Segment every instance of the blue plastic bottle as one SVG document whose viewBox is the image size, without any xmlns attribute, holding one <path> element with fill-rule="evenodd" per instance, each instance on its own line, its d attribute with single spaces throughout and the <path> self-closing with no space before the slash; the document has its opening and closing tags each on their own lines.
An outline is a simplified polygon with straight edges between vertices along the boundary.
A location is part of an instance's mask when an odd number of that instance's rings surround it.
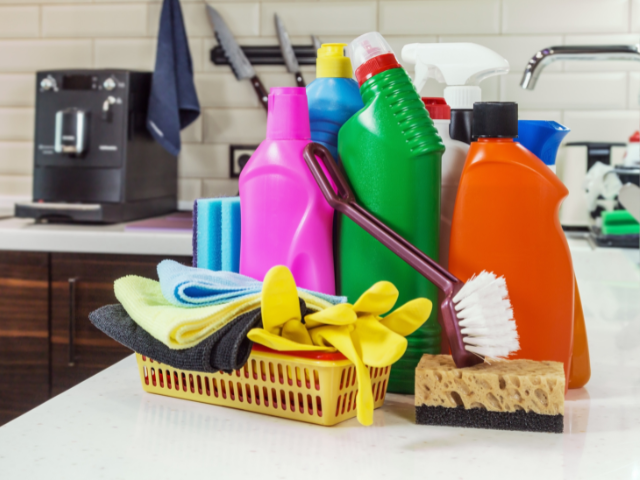
<svg viewBox="0 0 640 480">
<path fill-rule="evenodd" d="M 568 128 L 554 121 L 534 120 L 518 120 L 518 133 L 517 142 L 521 144 L 544 162 L 555 174 L 556 172 L 556 156 L 561 142 L 570 131 Z"/>
<path fill-rule="evenodd" d="M 347 44 L 334 43 L 324 44 L 318 50 L 316 80 L 307 86 L 307 92 L 312 142 L 317 142 L 328 148 L 334 158 L 338 159 L 337 143 L 339 130 L 342 126 L 351 116 L 364 107 L 358 84 L 352 77 L 352 70 L 350 58 L 344 56 L 344 48 Z"/>
</svg>

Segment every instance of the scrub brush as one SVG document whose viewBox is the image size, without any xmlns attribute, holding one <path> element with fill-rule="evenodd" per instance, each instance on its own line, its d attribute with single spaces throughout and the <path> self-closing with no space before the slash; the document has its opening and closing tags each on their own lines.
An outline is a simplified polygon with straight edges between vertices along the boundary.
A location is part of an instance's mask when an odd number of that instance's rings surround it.
<svg viewBox="0 0 640 480">
<path fill-rule="evenodd" d="M 444 299 L 440 305 L 444 328 L 449 340 L 453 360 L 458 368 L 468 367 L 484 362 L 484 357 L 501 358 L 506 357 L 519 349 L 518 337 L 505 279 L 485 271 L 473 277 L 465 284 L 358 204 L 341 168 L 334 160 L 326 148 L 316 143 L 311 143 L 304 148 L 304 158 L 329 205 L 345 215 L 404 260 L 417 271 L 444 292 Z M 322 160 L 325 168 L 320 167 L 316 156 Z M 332 182 L 327 178 L 325 171 L 329 173 Z"/>
</svg>

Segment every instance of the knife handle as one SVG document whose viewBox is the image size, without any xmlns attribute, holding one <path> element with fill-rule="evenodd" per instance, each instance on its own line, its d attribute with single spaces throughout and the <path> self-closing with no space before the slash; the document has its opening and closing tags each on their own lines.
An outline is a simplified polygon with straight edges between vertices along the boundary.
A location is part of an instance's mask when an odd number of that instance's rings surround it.
<svg viewBox="0 0 640 480">
<path fill-rule="evenodd" d="M 254 75 L 250 80 L 255 91 L 262 105 L 267 112 L 268 110 L 268 94 L 266 88 L 265 88 L 257 75 Z"/>
<path fill-rule="evenodd" d="M 300 87 L 306 87 L 306 84 L 302 76 L 301 72 L 296 72 L 294 74 L 296 81 L 297 86 Z"/>
</svg>

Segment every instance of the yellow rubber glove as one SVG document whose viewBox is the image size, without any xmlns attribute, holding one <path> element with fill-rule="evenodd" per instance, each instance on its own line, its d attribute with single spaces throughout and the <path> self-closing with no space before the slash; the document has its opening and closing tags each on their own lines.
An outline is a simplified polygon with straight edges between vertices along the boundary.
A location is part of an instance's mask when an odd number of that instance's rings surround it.
<svg viewBox="0 0 640 480">
<path fill-rule="evenodd" d="M 333 345 L 346 357 L 355 365 L 358 384 L 358 392 L 356 398 L 356 409 L 358 421 L 363 425 L 368 426 L 373 423 L 374 399 L 373 401 L 372 387 L 369 372 L 362 359 L 361 354 L 354 344 L 352 337 L 353 327 L 349 325 L 345 326 L 330 326 L 314 328 L 311 332 L 312 338 L 316 344 Z"/>
<path fill-rule="evenodd" d="M 391 365 L 400 359 L 405 353 L 408 343 L 404 337 L 390 330 L 380 323 L 379 318 L 370 315 L 358 318 L 352 337 L 361 352 L 363 362 L 370 367 L 385 367 Z"/>
<path fill-rule="evenodd" d="M 287 267 L 283 266 L 275 266 L 268 271 L 264 279 L 262 294 L 262 319 L 264 329 L 271 333 L 279 334 L 283 325 L 290 320 L 301 320 L 301 315 L 298 294 L 293 276 Z"/>
<path fill-rule="evenodd" d="M 431 312 L 432 305 L 429 300 L 421 298 L 410 301 L 383 319 L 379 317 L 393 308 L 399 293 L 392 283 L 384 281 L 375 284 L 363 294 L 354 305 L 340 304 L 306 315 L 303 323 L 301 318 L 298 295 L 293 277 L 286 267 L 279 266 L 271 269 L 265 277 L 262 295 L 263 328 L 252 329 L 247 337 L 254 342 L 278 351 L 307 351 L 330 352 L 339 351 L 355 365 L 358 382 L 358 394 L 356 399 L 357 419 L 364 425 L 372 425 L 374 404 L 368 367 L 385 367 L 391 365 L 401 358 L 407 347 L 407 341 L 404 337 L 412 333 L 424 323 Z"/>
<path fill-rule="evenodd" d="M 254 328 L 248 332 L 247 337 L 249 340 L 277 351 L 305 351 L 328 352 L 335 352 L 336 348 L 332 347 L 302 344 L 293 341 L 271 333 L 261 328 Z"/>
<path fill-rule="evenodd" d="M 380 321 L 380 324 L 385 326 L 390 330 L 404 337 L 413 333 L 425 322 L 420 319 L 429 317 L 432 309 L 432 305 L 431 301 L 425 298 L 417 298 L 406 303 L 388 315 Z"/>
<path fill-rule="evenodd" d="M 283 338 L 305 345 L 313 345 L 311 338 L 307 329 L 305 325 L 300 320 L 294 319 L 295 320 L 290 320 L 283 325 L 281 334 Z"/>
<path fill-rule="evenodd" d="M 338 304 L 331 307 L 305 316 L 305 320 L 307 328 L 310 329 L 323 325 L 344 325 L 355 324 L 357 317 L 352 305 L 347 303 L 345 304 Z"/>
<path fill-rule="evenodd" d="M 397 288 L 391 283 L 387 281 L 379 281 L 362 294 L 352 308 L 358 313 L 366 313 L 378 316 L 383 314 L 392 309 L 396 302 L 399 295 Z"/>
<path fill-rule="evenodd" d="M 301 315 L 298 294 L 294 279 L 288 268 L 283 266 L 275 266 L 267 272 L 263 285 L 261 310 L 263 325 L 263 329 L 252 329 L 247 336 L 250 340 L 278 351 L 335 351 L 335 348 L 320 347 L 314 346 L 306 326 L 301 321 Z"/>
</svg>

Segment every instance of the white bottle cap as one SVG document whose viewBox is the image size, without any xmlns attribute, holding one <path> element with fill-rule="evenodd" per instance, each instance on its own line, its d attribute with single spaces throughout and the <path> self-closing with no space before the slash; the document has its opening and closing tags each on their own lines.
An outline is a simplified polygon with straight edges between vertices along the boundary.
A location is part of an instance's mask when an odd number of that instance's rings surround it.
<svg viewBox="0 0 640 480">
<path fill-rule="evenodd" d="M 347 47 L 347 54 L 350 58 L 354 72 L 363 64 L 372 58 L 385 54 L 394 53 L 391 47 L 381 34 L 377 32 L 369 32 L 354 39 Z"/>
<path fill-rule="evenodd" d="M 444 89 L 444 97 L 446 102 L 450 107 L 452 109 L 473 109 L 473 103 L 481 101 L 481 88 L 478 86 L 449 86 Z"/>
</svg>

